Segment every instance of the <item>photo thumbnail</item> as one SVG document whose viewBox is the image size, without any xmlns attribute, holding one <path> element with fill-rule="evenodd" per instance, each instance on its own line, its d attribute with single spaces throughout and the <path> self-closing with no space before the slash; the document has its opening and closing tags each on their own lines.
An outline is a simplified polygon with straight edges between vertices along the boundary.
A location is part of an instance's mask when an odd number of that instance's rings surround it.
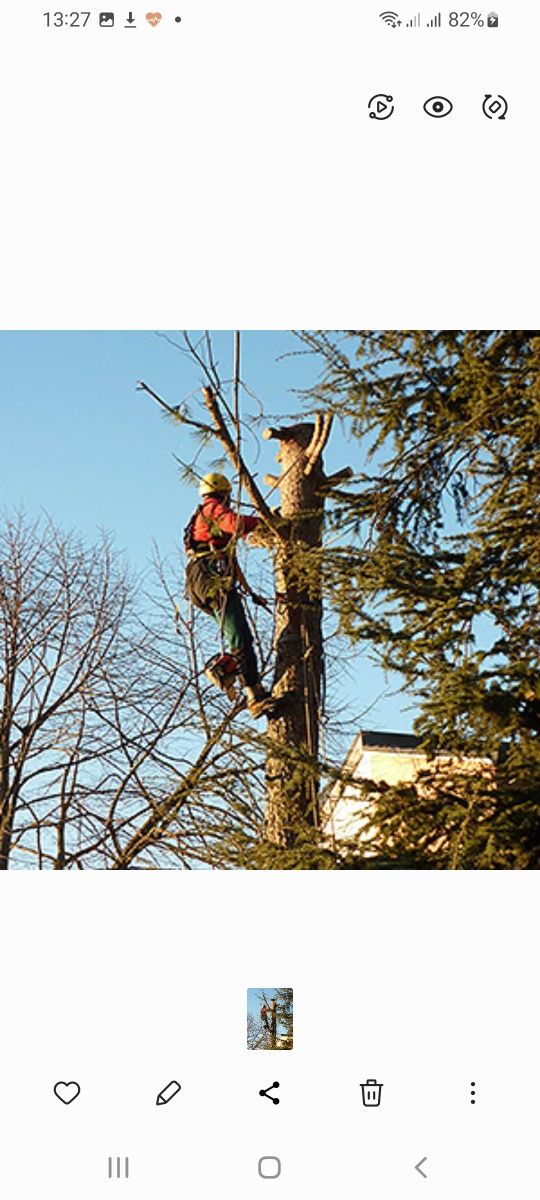
<svg viewBox="0 0 540 1200">
<path fill-rule="evenodd" d="M 247 993 L 247 1050 L 293 1050 L 293 988 L 248 988 Z"/>
<path fill-rule="evenodd" d="M 0 868 L 4 870 L 307 870 L 532 870 L 540 865 L 540 687 L 538 563 L 540 335 L 533 331 L 463 330 L 292 331 L 0 332 L 0 402 L 3 460 L 0 524 L 0 737 L 3 753 L 0 786 Z"/>
</svg>

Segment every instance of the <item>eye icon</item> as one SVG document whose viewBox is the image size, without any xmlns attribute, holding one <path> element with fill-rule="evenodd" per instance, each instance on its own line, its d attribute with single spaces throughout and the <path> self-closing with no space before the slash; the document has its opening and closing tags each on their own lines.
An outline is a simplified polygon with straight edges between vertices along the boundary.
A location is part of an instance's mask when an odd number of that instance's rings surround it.
<svg viewBox="0 0 540 1200">
<path fill-rule="evenodd" d="M 448 116 L 453 110 L 453 105 L 449 99 L 441 96 L 434 96 L 426 101 L 423 107 L 427 115 L 436 118 L 440 118 Z"/>
</svg>

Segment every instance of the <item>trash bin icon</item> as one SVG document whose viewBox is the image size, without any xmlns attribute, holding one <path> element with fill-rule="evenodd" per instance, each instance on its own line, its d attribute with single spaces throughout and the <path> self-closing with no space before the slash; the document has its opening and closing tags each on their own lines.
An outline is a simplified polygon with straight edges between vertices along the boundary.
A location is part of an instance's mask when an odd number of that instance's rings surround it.
<svg viewBox="0 0 540 1200">
<path fill-rule="evenodd" d="M 369 1107 L 376 1107 L 380 1105 L 381 1099 L 381 1094 L 383 1085 L 379 1083 L 374 1079 L 368 1079 L 365 1084 L 361 1084 L 363 1105 Z"/>
</svg>

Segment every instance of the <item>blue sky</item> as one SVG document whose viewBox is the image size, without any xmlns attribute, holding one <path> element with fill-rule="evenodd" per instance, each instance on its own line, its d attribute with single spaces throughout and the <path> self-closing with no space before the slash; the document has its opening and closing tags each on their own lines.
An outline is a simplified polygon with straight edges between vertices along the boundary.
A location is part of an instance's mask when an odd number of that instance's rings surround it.
<svg viewBox="0 0 540 1200">
<path fill-rule="evenodd" d="M 275 998 L 276 992 L 276 988 L 268 988 L 260 987 L 258 988 L 249 988 L 247 991 L 247 1011 L 258 1020 L 260 1015 L 261 1004 L 260 995 L 263 991 L 266 997 L 269 1001 Z"/>
<path fill-rule="evenodd" d="M 31 517 L 44 510 L 63 527 L 77 531 L 92 541 L 100 528 L 109 531 L 137 570 L 149 565 L 154 541 L 163 555 L 178 563 L 179 591 L 181 586 L 181 533 L 198 498 L 181 479 L 173 454 L 190 461 L 194 445 L 185 430 L 165 421 L 153 401 L 135 388 L 141 378 L 173 406 L 199 390 L 202 381 L 198 369 L 167 340 L 181 335 L 144 332 L 44 332 L 0 333 L 0 425 L 2 450 L 1 507 L 24 507 Z M 318 378 L 316 361 L 303 355 L 282 358 L 299 347 L 290 333 L 246 332 L 241 341 L 241 376 L 262 402 L 267 419 L 300 409 L 294 389 L 308 387 Z M 356 708 L 371 706 L 388 686 L 381 673 L 363 656 L 342 685 L 342 699 Z M 379 699 L 363 723 L 366 728 L 410 730 L 413 716 L 402 697 Z M 348 465 L 360 470 L 358 443 L 350 444 L 335 426 L 326 460 L 328 471 Z M 256 431 L 245 436 L 244 455 L 253 466 L 258 445 L 260 456 L 255 468 L 261 485 L 264 474 L 275 470 L 276 443 L 263 443 Z M 224 380 L 232 375 L 232 334 L 227 332 L 213 335 L 214 351 Z M 219 450 L 207 450 L 199 462 L 204 471 Z M 247 396 L 242 401 L 245 414 L 254 406 Z"/>
</svg>

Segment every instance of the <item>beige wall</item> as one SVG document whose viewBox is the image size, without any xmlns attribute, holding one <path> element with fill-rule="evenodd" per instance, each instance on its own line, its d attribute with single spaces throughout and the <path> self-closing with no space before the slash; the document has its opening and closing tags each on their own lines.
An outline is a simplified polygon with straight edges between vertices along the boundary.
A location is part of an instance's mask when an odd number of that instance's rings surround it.
<svg viewBox="0 0 540 1200">
<path fill-rule="evenodd" d="M 361 734 L 352 748 L 345 765 L 355 778 L 390 785 L 413 782 L 429 763 L 426 754 L 421 751 L 383 748 L 362 748 Z M 323 811 L 323 826 L 328 834 L 337 840 L 355 837 L 364 842 L 369 840 L 370 834 L 363 826 L 372 818 L 376 805 L 376 796 L 362 797 L 353 782 L 346 785 L 336 784 L 332 789 Z M 494 767 L 490 760 L 477 758 L 463 758 L 442 753 L 430 764 L 437 770 L 444 771 L 459 764 L 464 774 L 492 773 Z"/>
</svg>

